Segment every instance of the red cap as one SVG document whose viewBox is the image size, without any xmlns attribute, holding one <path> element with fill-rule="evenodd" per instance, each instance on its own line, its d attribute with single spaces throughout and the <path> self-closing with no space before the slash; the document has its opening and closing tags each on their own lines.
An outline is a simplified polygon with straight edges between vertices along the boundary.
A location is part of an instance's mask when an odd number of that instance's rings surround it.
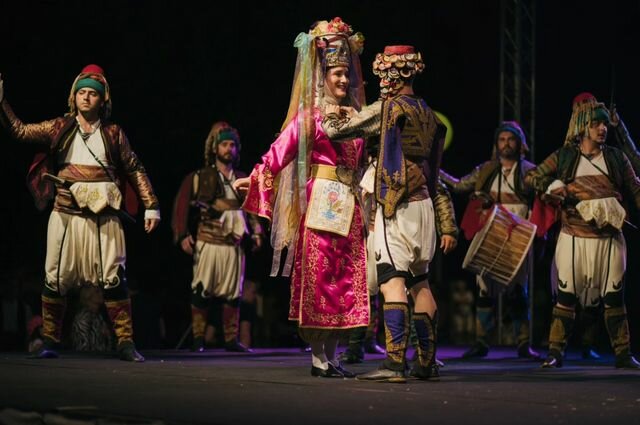
<svg viewBox="0 0 640 425">
<path fill-rule="evenodd" d="M 572 104 L 575 105 L 579 103 L 582 103 L 586 101 L 591 101 L 591 100 L 595 101 L 595 96 L 592 94 L 588 92 L 583 92 L 579 94 L 573 99 L 573 100 Z"/>
<path fill-rule="evenodd" d="M 394 45 L 392 46 L 385 46 L 384 51 L 384 55 L 402 54 L 415 53 L 414 48 L 413 46 L 405 45 Z"/>
<path fill-rule="evenodd" d="M 81 73 L 90 73 L 104 75 L 104 70 L 99 66 L 95 64 L 89 64 L 82 69 Z"/>
</svg>

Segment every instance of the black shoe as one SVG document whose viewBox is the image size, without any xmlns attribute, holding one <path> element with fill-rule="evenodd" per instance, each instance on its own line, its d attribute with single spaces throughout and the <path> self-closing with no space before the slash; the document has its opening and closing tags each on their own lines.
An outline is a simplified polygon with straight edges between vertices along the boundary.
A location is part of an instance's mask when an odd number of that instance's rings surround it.
<svg viewBox="0 0 640 425">
<path fill-rule="evenodd" d="M 488 356 L 489 347 L 485 345 L 480 343 L 476 343 L 461 355 L 463 359 L 476 358 L 482 358 Z"/>
<path fill-rule="evenodd" d="M 436 357 L 434 361 L 438 368 L 442 368 L 445 367 L 445 363 Z M 411 362 L 417 362 L 418 358 L 418 353 L 416 349 L 413 354 L 411 358 Z"/>
<path fill-rule="evenodd" d="M 323 369 L 313 366 L 312 365 L 311 372 L 311 376 L 317 377 L 330 378 L 343 378 L 345 377 L 342 372 L 337 369 L 334 365 L 329 362 L 327 370 Z"/>
<path fill-rule="evenodd" d="M 120 360 L 132 362 L 144 362 L 145 358 L 136 350 L 134 344 L 125 344 L 118 348 L 118 355 Z"/>
<path fill-rule="evenodd" d="M 382 347 L 377 344 L 374 340 L 368 340 L 370 341 L 365 341 L 364 347 L 364 351 L 369 354 L 375 354 L 384 355 L 386 354 L 386 350 Z"/>
<path fill-rule="evenodd" d="M 535 351 L 527 344 L 524 344 L 518 348 L 517 352 L 518 358 L 522 358 L 534 360 L 539 360 L 541 357 L 539 353 Z"/>
<path fill-rule="evenodd" d="M 49 338 L 44 338 L 41 347 L 36 351 L 28 355 L 28 358 L 33 359 L 45 359 L 58 358 L 59 356 L 58 351 L 57 353 L 56 347 L 60 345 Z"/>
<path fill-rule="evenodd" d="M 400 371 L 392 370 L 383 366 L 373 371 L 362 374 L 357 375 L 356 380 L 369 381 L 381 382 L 398 383 L 405 383 L 407 380 L 406 375 L 404 370 Z"/>
<path fill-rule="evenodd" d="M 564 365 L 563 364 L 562 356 L 555 355 L 551 353 L 549 353 L 546 358 L 545 361 L 541 364 L 541 368 L 560 368 Z"/>
<path fill-rule="evenodd" d="M 29 360 L 30 359 L 45 359 L 58 358 L 59 356 L 58 352 L 54 349 L 43 346 L 37 351 L 28 355 Z"/>
<path fill-rule="evenodd" d="M 582 359 L 589 360 L 597 360 L 601 359 L 601 355 L 591 348 L 584 348 L 581 353 Z"/>
<path fill-rule="evenodd" d="M 191 350 L 192 352 L 196 352 L 201 353 L 205 351 L 204 342 L 204 338 L 202 337 L 195 337 L 193 343 Z"/>
<path fill-rule="evenodd" d="M 364 359 L 363 356 L 360 356 L 348 349 L 347 350 L 340 354 L 338 358 L 339 361 L 348 364 L 362 363 Z"/>
<path fill-rule="evenodd" d="M 225 350 L 229 352 L 253 353 L 253 350 L 243 345 L 243 344 L 238 341 L 231 341 L 225 343 Z"/>
<path fill-rule="evenodd" d="M 335 368 L 336 370 L 342 374 L 344 378 L 355 378 L 356 376 L 356 374 L 348 370 L 344 369 L 342 365 L 340 365 L 342 364 L 334 365 L 331 363 Z"/>
<path fill-rule="evenodd" d="M 411 369 L 409 373 L 409 377 L 416 379 L 423 380 L 440 381 L 439 366 L 435 363 L 429 366 L 422 366 L 416 363 L 415 363 Z"/>
<path fill-rule="evenodd" d="M 616 368 L 621 369 L 640 370 L 640 363 L 631 355 L 620 356 L 620 357 L 616 356 L 615 365 Z"/>
</svg>

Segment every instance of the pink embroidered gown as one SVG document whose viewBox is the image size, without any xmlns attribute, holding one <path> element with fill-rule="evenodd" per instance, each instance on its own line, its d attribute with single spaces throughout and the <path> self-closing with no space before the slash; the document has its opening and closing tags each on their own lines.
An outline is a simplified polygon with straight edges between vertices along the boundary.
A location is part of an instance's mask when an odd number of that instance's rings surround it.
<svg viewBox="0 0 640 425">
<path fill-rule="evenodd" d="M 289 319 L 298 321 L 299 327 L 332 330 L 346 329 L 368 325 L 369 308 L 366 278 L 366 252 L 362 210 L 356 201 L 349 232 L 346 237 L 334 233 L 306 228 L 304 215 L 299 225 L 299 235 L 296 246 L 291 281 L 291 293 Z M 250 176 L 251 181 L 243 208 L 248 212 L 272 219 L 273 203 L 275 196 L 273 181 L 289 162 L 296 159 L 298 144 L 298 124 L 296 116 L 274 142 L 267 153 L 262 156 L 262 163 L 255 166 Z M 351 169 L 358 169 L 363 156 L 364 142 L 361 138 L 339 143 L 330 141 L 321 128 L 321 114 L 317 110 L 314 114 L 315 126 L 314 141 L 311 150 L 310 165 L 318 164 L 333 166 L 341 165 Z M 309 176 L 306 186 L 307 202 L 309 203 L 315 179 Z"/>
</svg>

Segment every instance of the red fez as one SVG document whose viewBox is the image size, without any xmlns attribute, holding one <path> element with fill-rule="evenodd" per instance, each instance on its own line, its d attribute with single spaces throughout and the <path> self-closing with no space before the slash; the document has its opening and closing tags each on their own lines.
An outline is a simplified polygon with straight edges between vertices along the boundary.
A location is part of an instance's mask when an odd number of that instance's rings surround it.
<svg viewBox="0 0 640 425">
<path fill-rule="evenodd" d="M 104 75 L 104 70 L 99 66 L 95 64 L 89 64 L 82 69 L 81 73 L 88 73 Z"/>
<path fill-rule="evenodd" d="M 384 49 L 384 54 L 386 55 L 390 55 L 397 54 L 399 54 L 397 55 L 414 53 L 414 48 L 413 46 L 405 45 L 396 45 L 392 46 L 386 46 Z"/>
<path fill-rule="evenodd" d="M 585 102 L 586 101 L 593 101 L 595 102 L 596 100 L 594 95 L 588 92 L 585 92 L 578 94 L 573 100 L 572 104 L 574 105 Z"/>
</svg>

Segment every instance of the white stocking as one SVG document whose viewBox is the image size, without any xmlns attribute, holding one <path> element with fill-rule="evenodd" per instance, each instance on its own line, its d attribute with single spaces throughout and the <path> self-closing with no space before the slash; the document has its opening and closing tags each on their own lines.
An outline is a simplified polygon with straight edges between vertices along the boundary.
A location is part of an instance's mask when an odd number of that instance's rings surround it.
<svg viewBox="0 0 640 425">
<path fill-rule="evenodd" d="M 325 356 L 324 343 L 322 342 L 310 342 L 311 349 L 312 363 L 313 366 L 324 370 L 328 369 L 328 360 L 326 354 Z"/>
</svg>

